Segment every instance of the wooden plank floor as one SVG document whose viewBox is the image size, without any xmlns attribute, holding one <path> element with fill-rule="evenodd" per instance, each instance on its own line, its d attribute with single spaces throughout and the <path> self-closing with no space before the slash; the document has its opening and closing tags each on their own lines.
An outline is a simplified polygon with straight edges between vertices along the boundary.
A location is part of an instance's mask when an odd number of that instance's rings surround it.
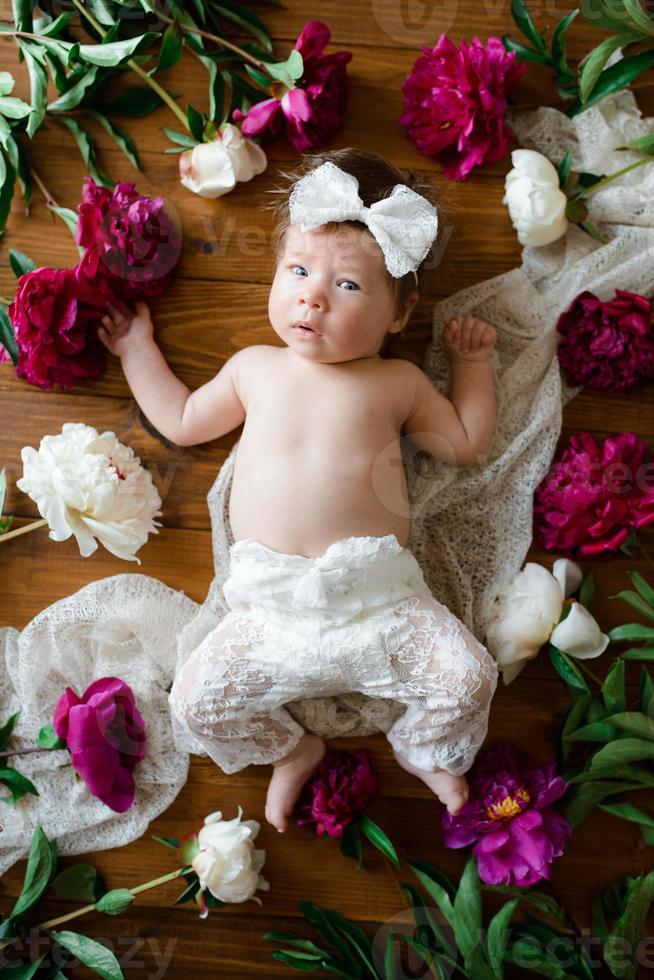
<svg viewBox="0 0 654 980">
<path fill-rule="evenodd" d="M 181 221 L 185 243 L 178 276 L 169 292 L 152 305 L 162 347 L 180 378 L 194 387 L 209 379 L 233 352 L 251 344 L 276 342 L 265 315 L 271 273 L 270 218 L 260 210 L 278 169 L 292 162 L 292 153 L 283 141 L 270 148 L 270 166 L 265 175 L 213 203 L 194 196 L 177 184 L 176 158 L 161 154 L 167 144 L 160 127 L 175 124 L 165 108 L 146 119 L 123 123 L 137 142 L 144 172 L 137 175 L 98 129 L 101 160 L 113 178 L 135 180 L 142 193 L 162 194 Z M 368 870 L 357 873 L 332 844 L 295 827 L 282 839 L 264 823 L 259 843 L 267 849 L 266 875 L 273 886 L 262 904 L 228 908 L 201 924 L 191 906 L 169 912 L 176 885 L 143 894 L 129 918 L 86 920 L 88 930 L 112 942 L 128 976 L 222 978 L 297 976 L 270 958 L 270 947 L 260 937 L 271 928 L 305 930 L 296 905 L 302 897 L 336 908 L 363 924 L 371 935 L 405 908 L 397 882 L 382 859 L 371 856 Z M 17 380 L 9 366 L 0 367 L 0 466 L 7 470 L 9 489 L 6 511 L 25 521 L 36 516 L 31 501 L 13 488 L 21 472 L 20 449 L 59 429 L 63 421 L 81 421 L 115 432 L 135 448 L 154 475 L 164 500 L 164 526 L 141 552 L 141 570 L 202 601 L 211 579 L 211 546 L 205 495 L 239 431 L 206 446 L 171 450 L 143 420 L 115 361 L 101 380 L 68 392 L 41 392 Z M 472 0 L 424 6 L 424 16 L 393 0 L 369 0 L 355 9 L 345 0 L 323 4 L 318 15 L 332 26 L 334 46 L 353 50 L 348 122 L 332 146 L 357 145 L 383 153 L 397 162 L 439 177 L 440 168 L 419 155 L 396 122 L 403 108 L 400 87 L 422 44 L 433 43 L 443 30 L 457 41 L 513 30 L 507 4 Z M 444 260 L 395 355 L 419 362 L 430 334 L 430 310 L 435 299 L 517 266 L 521 252 L 501 201 L 508 158 L 473 174 L 463 185 L 439 179 L 450 235 Z M 73 543 L 53 544 L 39 531 L 3 549 L 0 624 L 21 627 L 43 607 L 95 579 L 133 569 L 101 550 L 83 561 Z M 636 828 L 598 813 L 572 837 L 565 859 L 555 866 L 553 886 L 578 923 L 588 928 L 592 895 L 616 876 L 652 867 L 652 858 Z M 440 845 L 437 808 L 426 790 L 395 766 L 382 737 L 364 740 L 375 753 L 384 791 L 370 814 L 386 829 L 404 856 L 428 859 L 457 875 L 464 857 Z M 566 693 L 546 661 L 531 663 L 517 683 L 499 691 L 493 708 L 489 741 L 518 741 L 540 762 L 552 756 L 556 712 L 566 705 Z M 171 808 L 152 825 L 152 833 L 178 836 L 197 826 L 206 813 L 219 808 L 230 816 L 241 803 L 247 816 L 262 819 L 268 771 L 254 768 L 227 778 L 205 759 L 193 757 L 188 782 Z M 12 296 L 15 281 L 8 265 L 8 248 L 22 249 L 39 264 L 64 266 L 76 262 L 76 248 L 62 224 L 52 219 L 37 191 L 29 219 L 15 200 L 9 230 L 0 243 L 0 295 Z M 565 433 L 586 429 L 600 435 L 632 429 L 654 446 L 654 393 L 651 387 L 633 396 L 580 394 L 564 411 Z M 58 126 L 50 122 L 34 139 L 34 163 L 58 203 L 74 208 L 79 199 L 84 167 Z M 133 885 L 173 869 L 175 858 L 147 836 L 128 846 L 92 856 L 112 888 Z M 626 608 L 607 597 L 625 586 L 627 569 L 648 570 L 642 561 L 620 559 L 588 565 L 597 574 L 600 622 L 607 629 L 623 619 Z M 305 0 L 279 8 L 260 8 L 282 56 L 316 8 Z M 165 75 L 166 86 L 199 108 L 206 108 L 206 76 L 190 56 Z M 517 100 L 525 106 L 557 102 L 546 72 L 530 67 L 518 90 Z M 570 54 L 580 57 L 600 36 L 582 22 L 571 31 Z M 0 908 L 5 909 L 20 885 L 22 866 L 16 867 L 0 883 Z M 9 45 L 3 45 L 2 65 L 18 76 L 17 95 L 27 96 L 26 79 Z M 546 5 L 538 27 L 554 23 L 571 5 L 557 1 Z M 645 90 L 637 96 L 643 112 L 654 113 L 653 92 Z M 54 916 L 71 905 L 50 901 L 47 911 Z M 533 560 L 552 560 L 533 548 Z M 333 744 L 355 748 L 363 740 Z"/>
</svg>

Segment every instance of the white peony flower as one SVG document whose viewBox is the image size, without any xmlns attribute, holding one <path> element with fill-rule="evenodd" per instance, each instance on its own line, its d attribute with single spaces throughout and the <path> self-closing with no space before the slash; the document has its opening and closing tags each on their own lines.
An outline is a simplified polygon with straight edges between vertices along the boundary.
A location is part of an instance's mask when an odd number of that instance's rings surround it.
<svg viewBox="0 0 654 980">
<path fill-rule="evenodd" d="M 497 598 L 493 615 L 487 631 L 487 646 L 494 656 L 502 673 L 504 683 L 508 684 L 516 678 L 528 660 L 534 658 L 548 640 L 568 655 L 582 659 L 599 656 L 609 643 L 608 637 L 602 634 L 593 616 L 579 602 L 574 602 L 566 619 L 560 622 L 564 607 L 564 600 L 579 587 L 583 575 L 576 564 L 566 559 L 559 559 L 554 564 L 552 573 L 536 563 L 527 563 Z"/>
<path fill-rule="evenodd" d="M 251 140 L 245 137 L 237 126 L 228 123 L 223 126 L 220 134 L 213 140 L 207 143 L 200 143 L 191 150 L 184 151 L 180 156 L 179 167 L 181 183 L 190 190 L 206 198 L 216 198 L 225 194 L 232 190 L 238 182 L 248 181 L 265 170 L 267 166 L 267 158 L 263 150 Z"/>
<path fill-rule="evenodd" d="M 120 558 L 138 561 L 135 554 L 159 524 L 153 519 L 160 514 L 161 499 L 150 474 L 130 448 L 118 441 L 113 432 L 98 433 L 93 427 L 80 423 L 64 423 L 61 434 L 42 438 L 38 451 L 29 446 L 22 449 L 23 475 L 16 485 L 36 502 L 40 513 L 50 527 L 50 538 L 61 542 L 74 534 L 83 557 L 93 554 L 99 540 L 108 551 Z"/>
<path fill-rule="evenodd" d="M 199 879 L 201 890 L 207 889 L 215 898 L 228 903 L 242 903 L 252 898 L 261 903 L 254 893 L 257 889 L 269 890 L 269 884 L 260 874 L 266 855 L 265 850 L 254 848 L 253 842 L 260 830 L 260 824 L 253 820 L 241 821 L 242 810 L 239 806 L 237 817 L 230 821 L 223 820 L 222 813 L 218 811 L 207 816 L 197 836 L 198 851 L 191 863 Z"/>
<path fill-rule="evenodd" d="M 567 197 L 560 188 L 557 170 L 546 157 L 535 151 L 519 148 L 511 153 L 513 167 L 506 176 L 503 203 L 507 205 L 512 222 L 522 245 L 541 246 L 556 241 L 566 233 L 568 222 L 566 215 Z"/>
</svg>

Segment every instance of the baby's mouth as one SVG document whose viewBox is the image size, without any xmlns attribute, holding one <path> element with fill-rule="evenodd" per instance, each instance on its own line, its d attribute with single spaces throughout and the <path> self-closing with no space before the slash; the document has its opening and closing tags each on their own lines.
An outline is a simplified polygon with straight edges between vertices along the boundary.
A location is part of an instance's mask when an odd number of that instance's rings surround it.
<svg viewBox="0 0 654 980">
<path fill-rule="evenodd" d="M 305 322 L 301 321 L 293 324 L 293 329 L 297 330 L 301 333 L 305 335 L 309 335 L 320 336 L 320 333 L 316 329 Z"/>
</svg>

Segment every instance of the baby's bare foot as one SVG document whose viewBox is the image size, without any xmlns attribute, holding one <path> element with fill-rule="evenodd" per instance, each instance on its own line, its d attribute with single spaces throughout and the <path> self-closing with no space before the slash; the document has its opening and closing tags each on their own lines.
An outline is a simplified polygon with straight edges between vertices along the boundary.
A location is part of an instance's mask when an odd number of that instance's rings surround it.
<svg viewBox="0 0 654 980">
<path fill-rule="evenodd" d="M 421 779 L 432 791 L 445 806 L 450 814 L 454 815 L 458 814 L 467 801 L 469 794 L 469 789 L 465 776 L 456 776 L 442 770 L 434 772 L 420 770 L 397 753 L 394 753 L 396 759 L 402 768 Z"/>
<path fill-rule="evenodd" d="M 280 833 L 287 829 L 289 817 L 305 783 L 325 754 L 325 744 L 319 736 L 305 734 L 296 747 L 289 755 L 274 764 L 273 771 L 267 794 L 265 812 L 266 818 Z"/>
</svg>

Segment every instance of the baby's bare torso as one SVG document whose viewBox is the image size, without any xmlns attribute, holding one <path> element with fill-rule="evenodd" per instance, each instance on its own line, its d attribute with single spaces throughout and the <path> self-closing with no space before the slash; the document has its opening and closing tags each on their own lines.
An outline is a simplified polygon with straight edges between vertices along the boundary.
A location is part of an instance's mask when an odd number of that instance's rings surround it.
<svg viewBox="0 0 654 980">
<path fill-rule="evenodd" d="M 247 414 L 236 457 L 230 501 L 230 521 L 235 539 L 254 538 L 277 552 L 320 557 L 332 543 L 344 537 L 393 534 L 405 546 L 410 530 L 410 512 L 400 442 L 402 425 L 412 410 L 414 394 L 407 383 L 402 361 L 371 358 L 334 364 L 317 363 L 300 357 L 287 348 L 254 347 L 246 368 L 238 374 L 238 392 Z"/>
</svg>

